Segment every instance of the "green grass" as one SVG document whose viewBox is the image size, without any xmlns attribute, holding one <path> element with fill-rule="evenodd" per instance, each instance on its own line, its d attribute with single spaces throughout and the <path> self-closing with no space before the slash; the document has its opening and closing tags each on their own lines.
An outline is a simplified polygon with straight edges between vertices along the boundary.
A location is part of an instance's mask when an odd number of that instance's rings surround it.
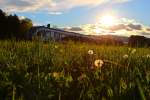
<svg viewBox="0 0 150 100">
<path fill-rule="evenodd" d="M 77 43 L 70 42 L 66 43 L 48 42 L 50 43 L 34 42 L 28 42 L 20 41 L 22 42 L 8 41 L 0 41 L 0 100 L 49 100 L 102 100 L 100 99 L 107 100 L 146 100 L 144 99 L 150 100 L 150 48 L 131 48 L 123 46 L 119 47 L 111 46 Z M 93 51 L 93 54 L 88 54 L 89 50 Z M 101 61 L 100 64 L 94 61 Z"/>
</svg>

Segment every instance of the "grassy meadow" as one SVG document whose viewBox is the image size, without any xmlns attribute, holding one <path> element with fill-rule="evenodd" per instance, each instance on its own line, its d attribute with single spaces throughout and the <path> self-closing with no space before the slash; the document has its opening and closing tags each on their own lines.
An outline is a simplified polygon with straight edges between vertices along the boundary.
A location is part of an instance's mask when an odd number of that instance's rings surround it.
<svg viewBox="0 0 150 100">
<path fill-rule="evenodd" d="M 17 42 L 13 41 L 0 41 L 0 100 L 150 100 L 150 48 L 132 48 L 124 46 L 110 46 L 81 43 L 68 42 L 64 43 L 52 42 L 47 43 L 26 41 Z"/>
</svg>

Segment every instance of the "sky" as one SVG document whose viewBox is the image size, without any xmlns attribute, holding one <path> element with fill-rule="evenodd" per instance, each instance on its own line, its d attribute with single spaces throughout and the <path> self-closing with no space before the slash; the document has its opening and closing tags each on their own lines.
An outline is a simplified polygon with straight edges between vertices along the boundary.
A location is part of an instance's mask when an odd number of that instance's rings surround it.
<svg viewBox="0 0 150 100">
<path fill-rule="evenodd" d="M 12 14 L 16 14 L 21 17 L 18 18 L 26 18 L 24 17 L 30 18 L 33 22 L 34 25 L 44 25 L 51 24 L 52 27 L 56 26 L 60 28 L 62 28 L 69 31 L 72 31 L 89 35 L 103 35 L 107 34 L 118 35 L 128 36 L 133 35 L 142 35 L 148 37 L 150 37 L 150 12 L 149 14 L 150 6 L 150 0 L 0 0 L 0 9 L 1 9 L 8 13 Z"/>
</svg>

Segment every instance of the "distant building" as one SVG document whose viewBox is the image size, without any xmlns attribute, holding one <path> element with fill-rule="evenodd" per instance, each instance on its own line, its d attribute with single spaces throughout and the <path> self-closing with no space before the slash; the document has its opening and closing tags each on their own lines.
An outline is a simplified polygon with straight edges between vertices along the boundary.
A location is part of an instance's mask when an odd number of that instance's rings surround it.
<svg viewBox="0 0 150 100">
<path fill-rule="evenodd" d="M 59 29 L 54 28 L 50 28 L 43 26 L 34 26 L 36 27 L 32 27 L 29 31 L 28 36 L 29 39 L 33 39 L 37 37 L 43 40 L 59 40 L 57 41 L 61 40 L 66 37 L 81 37 L 85 35 L 83 35 L 78 33 L 66 31 Z"/>
<path fill-rule="evenodd" d="M 149 47 L 150 45 L 150 39 L 143 36 L 135 35 L 131 35 L 133 36 L 130 36 L 129 40 L 129 44 L 128 42 L 129 46 L 136 47 Z"/>
<path fill-rule="evenodd" d="M 105 35 L 98 35 L 100 36 L 92 35 L 86 35 L 73 32 L 63 30 L 56 28 L 51 28 L 43 26 L 34 26 L 36 27 L 32 27 L 29 31 L 28 35 L 28 39 L 32 40 L 34 39 L 38 39 L 46 41 L 48 40 L 61 41 L 66 41 L 70 40 L 80 42 L 93 43 L 100 44 L 115 45 L 123 45 L 123 41 L 125 40 L 129 40 L 124 37 L 117 36 L 107 35 L 103 36 Z"/>
</svg>

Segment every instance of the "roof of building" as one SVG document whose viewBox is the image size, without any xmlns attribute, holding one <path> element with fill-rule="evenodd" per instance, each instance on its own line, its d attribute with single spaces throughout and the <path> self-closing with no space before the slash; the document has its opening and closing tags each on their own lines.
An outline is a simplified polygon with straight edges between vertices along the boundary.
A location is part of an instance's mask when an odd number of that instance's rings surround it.
<svg viewBox="0 0 150 100">
<path fill-rule="evenodd" d="M 66 32 L 68 36 L 70 34 L 82 36 L 84 35 L 79 33 L 74 32 L 66 31 L 62 29 L 56 28 L 50 28 L 43 26 L 35 26 L 31 28 L 30 31 L 33 30 L 31 31 L 36 30 L 40 28 L 48 29 L 55 32 L 60 32 L 66 34 Z"/>
</svg>

